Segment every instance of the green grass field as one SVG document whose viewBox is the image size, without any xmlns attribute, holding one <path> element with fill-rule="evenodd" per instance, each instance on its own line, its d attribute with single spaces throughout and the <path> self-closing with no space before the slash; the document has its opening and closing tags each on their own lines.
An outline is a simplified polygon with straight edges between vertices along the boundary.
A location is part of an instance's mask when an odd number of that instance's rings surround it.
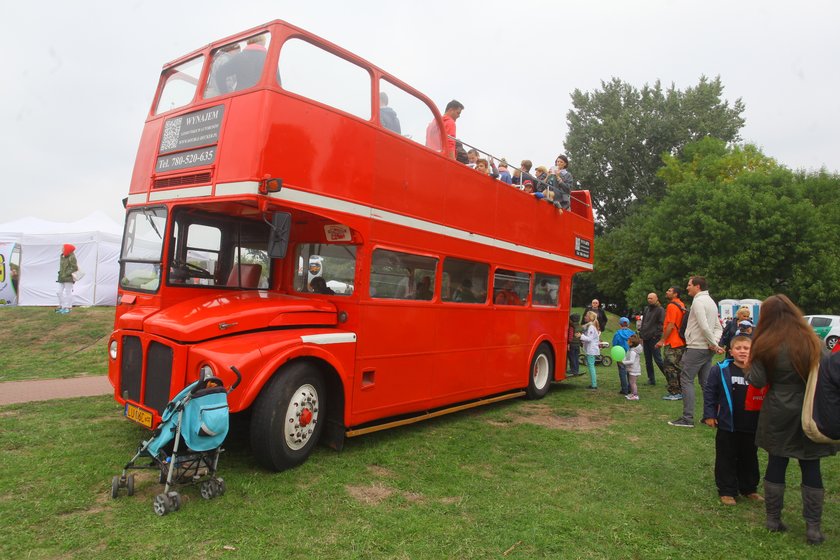
<svg viewBox="0 0 840 560">
<path fill-rule="evenodd" d="M 52 307 L 1 307 L 0 312 L 0 323 L 3 327 L 0 331 L 0 382 L 16 380 L 71 377 L 83 375 L 107 375 L 107 337 L 113 329 L 114 307 L 74 308 L 69 315 L 56 314 Z"/>
<path fill-rule="evenodd" d="M 710 428 L 680 429 L 665 424 L 681 413 L 681 403 L 661 401 L 664 385 L 641 386 L 641 401 L 628 402 L 619 395 L 615 367 L 599 369 L 599 391 L 586 391 L 587 375 L 556 384 L 542 401 L 515 400 L 347 441 L 342 453 L 320 447 L 302 467 L 276 475 L 256 467 L 242 438 L 231 438 L 219 465 L 228 493 L 212 502 L 201 499 L 196 488 L 183 488 L 184 504 L 180 511 L 161 518 L 152 513 L 151 500 L 161 489 L 152 470 L 141 474 L 135 496 L 110 499 L 110 481 L 149 433 L 121 418 L 121 408 L 108 396 L 0 407 L 0 558 L 160 558 L 164 557 L 324 559 L 579 558 L 837 558 L 840 553 L 840 471 L 836 456 L 822 462 L 827 495 L 823 525 L 828 541 L 819 548 L 805 545 L 796 465 L 789 468 L 785 519 L 791 530 L 785 534 L 769 534 L 763 527 L 763 505 L 741 501 L 734 508 L 719 505 L 713 479 L 714 433 Z M 27 363 L 25 345 L 15 363 Z M 763 468 L 767 455 L 759 451 Z"/>
</svg>

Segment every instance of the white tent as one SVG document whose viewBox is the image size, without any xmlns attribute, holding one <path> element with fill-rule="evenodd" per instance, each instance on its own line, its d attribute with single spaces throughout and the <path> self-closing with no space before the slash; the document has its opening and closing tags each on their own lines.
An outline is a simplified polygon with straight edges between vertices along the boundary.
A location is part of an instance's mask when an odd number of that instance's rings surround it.
<svg viewBox="0 0 840 560">
<path fill-rule="evenodd" d="M 24 306 L 55 306 L 58 302 L 58 291 L 57 276 L 62 245 L 66 243 L 75 245 L 78 266 L 86 274 L 74 287 L 73 305 L 115 305 L 119 270 L 119 258 L 122 227 L 103 213 L 96 212 L 83 219 L 68 223 L 52 222 L 35 218 L 23 218 L 0 225 L 0 242 L 10 242 L 19 244 L 21 248 L 21 264 L 19 283 L 18 304 Z"/>
</svg>

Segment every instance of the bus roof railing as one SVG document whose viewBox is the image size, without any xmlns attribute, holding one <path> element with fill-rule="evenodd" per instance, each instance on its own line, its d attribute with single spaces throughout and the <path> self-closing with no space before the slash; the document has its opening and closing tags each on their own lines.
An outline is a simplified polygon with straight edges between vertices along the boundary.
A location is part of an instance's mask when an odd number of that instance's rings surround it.
<svg viewBox="0 0 840 560">
<path fill-rule="evenodd" d="M 473 149 L 489 158 L 491 166 L 495 169 L 498 168 L 493 161 L 504 162 L 507 167 L 511 164 L 504 158 L 499 158 L 484 150 L 468 143 L 458 138 L 449 135 L 448 138 L 469 148 Z M 548 187 L 548 183 L 538 178 L 529 172 L 527 172 L 529 177 L 531 177 L 537 184 L 541 186 L 543 191 Z M 589 203 L 582 199 L 578 198 L 573 195 L 569 196 L 586 207 L 592 206 Z"/>
</svg>

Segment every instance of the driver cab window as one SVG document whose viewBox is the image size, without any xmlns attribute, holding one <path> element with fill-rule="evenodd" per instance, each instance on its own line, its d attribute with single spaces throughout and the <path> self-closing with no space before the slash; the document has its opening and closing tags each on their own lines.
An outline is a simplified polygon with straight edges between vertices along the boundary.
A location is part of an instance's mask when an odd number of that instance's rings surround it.
<svg viewBox="0 0 840 560">
<path fill-rule="evenodd" d="M 204 285 L 216 285 L 215 273 L 219 259 L 221 244 L 221 228 L 200 224 L 192 223 L 185 226 L 179 223 L 175 230 L 175 245 L 178 249 L 176 254 L 171 263 L 169 279 L 173 283 Z"/>
<path fill-rule="evenodd" d="M 271 259 L 268 255 L 268 226 L 260 221 L 238 220 L 213 215 L 183 214 L 176 222 L 172 244 L 173 250 L 169 268 L 169 283 L 174 285 L 211 286 L 242 289 L 267 289 L 269 285 Z"/>
</svg>

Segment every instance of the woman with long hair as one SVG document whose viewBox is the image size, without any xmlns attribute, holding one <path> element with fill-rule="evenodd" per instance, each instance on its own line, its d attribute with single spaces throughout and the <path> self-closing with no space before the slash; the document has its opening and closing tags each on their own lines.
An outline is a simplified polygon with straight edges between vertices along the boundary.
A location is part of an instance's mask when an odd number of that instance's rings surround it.
<svg viewBox="0 0 840 560">
<path fill-rule="evenodd" d="M 589 389 L 597 389 L 597 381 L 595 365 L 595 357 L 600 354 L 600 333 L 597 313 L 593 311 L 588 311 L 584 316 L 585 325 L 583 327 L 584 332 L 581 334 L 580 339 L 584 344 L 584 350 L 591 383 Z"/>
<path fill-rule="evenodd" d="M 747 376 L 749 383 L 759 388 L 770 385 L 760 412 L 756 434 L 756 445 L 766 450 L 769 455 L 764 481 L 766 518 L 766 527 L 774 533 L 788 529 L 781 520 L 784 499 L 786 470 L 790 458 L 798 459 L 802 480 L 801 489 L 807 541 L 811 544 L 819 544 L 825 540 L 820 527 L 824 497 L 824 491 L 820 468 L 820 458 L 837 453 L 834 445 L 815 443 L 806 436 L 801 426 L 801 415 L 807 378 L 819 363 L 821 352 L 821 343 L 813 330 L 806 322 L 801 311 L 786 295 L 778 294 L 767 298 L 761 305 L 758 325 L 754 334 Z"/>
</svg>

